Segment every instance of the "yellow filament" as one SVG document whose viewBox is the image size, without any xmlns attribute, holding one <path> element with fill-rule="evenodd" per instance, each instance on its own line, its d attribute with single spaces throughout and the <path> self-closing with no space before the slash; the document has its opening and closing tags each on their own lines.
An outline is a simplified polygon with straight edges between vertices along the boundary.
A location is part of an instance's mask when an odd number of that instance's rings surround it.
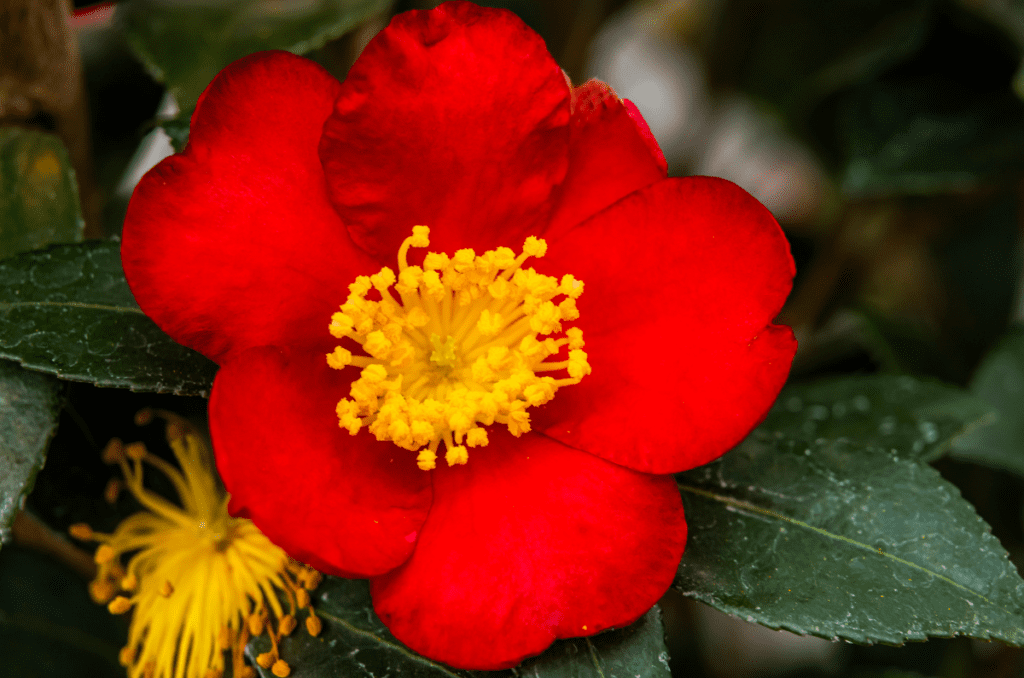
<svg viewBox="0 0 1024 678">
<path fill-rule="evenodd" d="M 273 660 L 267 667 L 276 675 L 288 675 L 291 669 L 278 655 L 277 640 L 296 628 L 294 603 L 289 614 L 283 610 L 277 595 L 282 591 L 291 602 L 300 593 L 309 606 L 309 592 L 322 578 L 319 573 L 290 559 L 248 520 L 231 517 L 227 512 L 227 497 L 216 481 L 209 450 L 183 419 L 166 412 L 156 413 L 168 421 L 168 442 L 178 462 L 178 468 L 148 452 L 142 444 L 113 442 L 104 451 L 104 460 L 121 466 L 125 486 L 146 509 L 125 519 L 112 534 L 97 533 L 84 524 L 73 525 L 69 531 L 74 538 L 99 542 L 95 557 L 98 573 L 88 590 L 95 601 L 106 604 L 112 614 L 132 613 L 128 642 L 118 655 L 130 678 L 209 678 L 226 675 L 225 652 L 229 652 L 233 676 L 254 678 L 256 672 L 245 664 L 243 649 L 251 636 L 267 631 L 273 645 Z M 143 463 L 167 475 L 178 494 L 179 506 L 143 486 Z M 146 423 L 154 412 L 144 411 L 137 420 Z M 121 557 L 128 557 L 127 570 L 121 566 Z"/>
<path fill-rule="evenodd" d="M 580 318 L 576 304 L 584 284 L 569 274 L 559 280 L 522 266 L 529 257 L 542 258 L 548 249 L 544 240 L 528 236 L 519 255 L 504 246 L 478 255 L 471 249 L 458 250 L 452 255 L 427 252 L 422 266 L 408 265 L 408 250 L 429 246 L 429 228 L 417 225 L 398 251 L 399 274 L 386 267 L 371 276 L 359 276 L 349 287 L 350 295 L 327 327 L 333 337 L 359 343 L 366 355 L 356 355 L 341 345 L 326 357 L 333 369 L 360 368 L 360 377 L 351 383 L 349 397 L 339 401 L 336 410 L 340 426 L 354 436 L 365 427 L 378 439 L 417 453 L 416 462 L 420 470 L 436 469 L 439 445 L 443 440 L 447 465 L 466 464 L 469 448 L 488 445 L 486 426 L 499 423 L 517 437 L 531 430 L 528 409 L 549 402 L 560 387 L 577 383 L 591 371 L 580 329 L 562 325 Z M 562 371 L 568 376 L 557 378 L 547 373 Z M 375 289 L 380 301 L 366 298 Z"/>
</svg>

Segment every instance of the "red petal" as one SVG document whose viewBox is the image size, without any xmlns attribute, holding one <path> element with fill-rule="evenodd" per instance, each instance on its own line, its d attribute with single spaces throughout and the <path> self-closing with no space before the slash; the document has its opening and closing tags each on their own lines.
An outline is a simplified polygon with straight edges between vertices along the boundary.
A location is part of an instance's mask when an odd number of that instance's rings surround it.
<svg viewBox="0 0 1024 678">
<path fill-rule="evenodd" d="M 557 206 L 545 236 L 554 239 L 565 231 L 629 194 L 667 177 L 665 158 L 640 114 L 630 102 L 620 99 L 606 83 L 593 79 L 574 89 L 569 156 L 569 170 L 556 199 Z"/>
<path fill-rule="evenodd" d="M 323 355 L 287 354 L 272 348 L 255 348 L 242 353 L 221 367 L 215 380 L 210 405 L 210 424 L 218 468 L 231 497 L 230 511 L 251 519 L 272 540 L 293 557 L 328 573 L 349 577 L 366 577 L 383 573 L 407 560 L 431 503 L 430 475 L 417 468 L 414 455 L 390 443 L 380 443 L 365 431 L 353 437 L 339 428 L 335 412 L 336 402 L 347 394 L 351 376 L 328 368 Z"/>
<path fill-rule="evenodd" d="M 224 69 L 205 91 L 193 116 L 189 144 L 183 153 L 168 158 L 143 177 L 129 204 L 123 235 L 122 257 L 127 279 L 142 309 L 176 340 L 221 362 L 230 351 L 258 345 L 298 345 L 327 341 L 330 316 L 347 297 L 347 285 L 359 274 L 379 268 L 353 246 L 327 197 L 317 149 L 321 128 L 331 109 L 340 84 L 314 62 L 282 52 L 265 52 L 241 59 Z"/>
<path fill-rule="evenodd" d="M 470 246 L 480 251 L 499 245 L 520 245 L 527 234 L 538 233 L 548 217 L 552 190 L 564 179 L 567 163 L 569 90 L 564 77 L 539 36 L 508 11 L 483 8 L 464 2 L 448 2 L 431 11 L 412 11 L 400 14 L 370 42 L 344 81 L 335 111 L 325 125 L 321 153 L 333 200 L 356 242 L 373 255 L 389 261 L 416 224 L 431 226 L 431 250 L 450 252 Z"/>
<path fill-rule="evenodd" d="M 489 446 L 470 450 L 468 464 L 451 468 L 439 466 L 434 473 L 434 502 L 413 556 L 399 569 L 371 581 L 374 609 L 397 638 L 422 654 L 455 667 L 490 670 L 510 667 L 546 648 L 556 638 L 586 636 L 634 621 L 656 602 L 673 580 L 686 540 L 686 527 L 679 492 L 673 479 L 637 473 L 531 433 L 516 441 L 506 430 L 491 429 Z"/>
<path fill-rule="evenodd" d="M 769 211 L 738 186 L 722 179 L 695 177 L 663 181 L 632 195 L 572 231 L 549 247 L 548 256 L 540 262 L 545 273 L 572 273 L 585 282 L 579 322 L 593 372 L 578 385 L 561 388 L 553 401 L 534 414 L 534 428 L 572 446 L 635 469 L 656 473 L 677 472 L 709 462 L 735 445 L 765 416 L 787 376 L 796 345 L 789 328 L 771 325 L 790 291 L 794 268 L 785 237 Z"/>
</svg>

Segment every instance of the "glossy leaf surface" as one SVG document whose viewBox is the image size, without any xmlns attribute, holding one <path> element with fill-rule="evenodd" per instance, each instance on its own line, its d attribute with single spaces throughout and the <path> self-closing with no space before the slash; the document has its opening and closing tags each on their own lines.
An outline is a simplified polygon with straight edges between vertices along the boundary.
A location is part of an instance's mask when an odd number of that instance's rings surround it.
<svg viewBox="0 0 1024 678">
<path fill-rule="evenodd" d="M 737 448 L 714 463 L 679 476 L 691 534 L 675 585 L 686 595 L 753 622 L 800 633 L 864 643 L 900 643 L 935 636 L 967 635 L 1024 644 L 1024 585 L 1001 545 L 957 489 L 922 461 L 950 442 L 958 418 L 963 428 L 976 422 L 961 402 L 930 399 L 931 386 L 910 381 L 887 402 L 882 395 L 893 382 L 884 378 L 862 378 L 857 389 L 851 391 L 851 380 L 836 380 L 785 392 L 768 420 Z M 794 397 L 807 404 L 816 398 L 840 404 L 852 393 L 867 400 L 859 421 L 830 425 L 834 413 L 819 410 L 821 422 L 800 431 Z M 864 394 L 876 385 L 873 398 Z"/>
<path fill-rule="evenodd" d="M 60 407 L 59 384 L 52 377 L 27 371 L 8 361 L 0 361 L 0 543 L 6 542 L 10 527 L 24 500 L 31 489 L 36 475 L 44 463 L 49 442 L 56 429 Z"/>
<path fill-rule="evenodd" d="M 586 638 L 558 641 L 542 655 L 527 660 L 515 670 L 494 672 L 456 670 L 428 659 L 408 649 L 392 636 L 374 613 L 366 581 L 327 577 L 316 591 L 314 604 L 318 616 L 324 621 L 324 630 L 317 638 L 311 637 L 300 628 L 281 642 L 281 655 L 292 667 L 291 678 L 320 678 L 339 676 L 350 678 L 382 678 L 386 676 L 412 678 L 466 678 L 470 676 L 508 678 L 523 674 L 542 678 L 670 678 L 660 609 L 656 607 L 631 626 Z M 270 640 L 263 636 L 250 643 L 247 652 L 251 658 L 270 649 Z M 263 678 L 273 678 L 270 669 L 258 669 Z"/>
<path fill-rule="evenodd" d="M 169 392 L 185 395 L 206 395 L 216 370 L 215 364 L 199 354 L 172 342 L 138 307 L 123 276 L 118 243 L 92 241 L 78 245 L 60 246 L 20 255 L 0 263 L 0 357 L 16 360 L 26 367 L 65 379 L 144 391 Z"/>
</svg>

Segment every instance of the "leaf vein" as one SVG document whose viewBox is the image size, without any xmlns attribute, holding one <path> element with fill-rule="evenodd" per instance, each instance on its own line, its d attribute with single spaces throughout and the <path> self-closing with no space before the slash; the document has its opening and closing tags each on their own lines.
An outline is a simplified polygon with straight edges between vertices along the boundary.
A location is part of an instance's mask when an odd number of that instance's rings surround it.
<svg viewBox="0 0 1024 678">
<path fill-rule="evenodd" d="M 24 302 L 0 302 L 0 311 L 5 310 L 9 310 L 20 307 L 67 307 L 126 313 L 144 314 L 140 308 L 78 302 L 30 301 Z"/>
<path fill-rule="evenodd" d="M 728 505 L 772 517 L 797 526 L 805 528 L 831 539 L 838 540 L 860 549 L 866 550 L 927 574 L 979 598 L 988 604 L 1002 608 L 980 593 L 943 575 L 917 564 L 889 553 L 880 551 L 869 545 L 842 535 L 834 534 L 823 529 L 804 522 L 742 500 L 715 494 L 710 491 L 695 487 L 678 483 L 679 489 Z"/>
<path fill-rule="evenodd" d="M 342 619 L 322 610 L 318 610 L 317 614 L 328 619 L 333 622 L 339 624 L 351 633 L 369 639 L 400 653 L 409 659 L 426 665 L 436 669 L 453 678 L 463 678 L 442 665 L 434 662 L 396 643 L 391 642 L 378 635 L 360 628 Z"/>
</svg>

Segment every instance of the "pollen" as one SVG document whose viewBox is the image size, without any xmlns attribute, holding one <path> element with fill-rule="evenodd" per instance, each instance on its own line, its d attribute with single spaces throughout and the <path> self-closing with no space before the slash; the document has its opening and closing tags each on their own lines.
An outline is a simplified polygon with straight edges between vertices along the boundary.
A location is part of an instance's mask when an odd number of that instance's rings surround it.
<svg viewBox="0 0 1024 678">
<path fill-rule="evenodd" d="M 564 326 L 581 317 L 575 302 L 583 292 L 583 282 L 568 273 L 559 279 L 522 266 L 530 257 L 541 258 L 547 253 L 547 242 L 530 235 L 518 256 L 506 246 L 477 255 L 472 249 L 461 249 L 452 254 L 428 252 L 421 266 L 408 264 L 409 249 L 429 247 L 429 227 L 413 226 L 413 235 L 404 240 L 398 252 L 398 274 L 386 266 L 373 276 L 359 276 L 349 287 L 349 298 L 331 318 L 328 330 L 334 338 L 351 340 L 326 356 L 329 367 L 341 370 L 353 368 L 361 371 L 336 409 L 340 427 L 355 435 L 365 428 L 380 441 L 389 441 L 415 454 L 415 462 L 422 471 L 436 468 L 440 443 L 445 443 L 444 460 L 450 467 L 468 463 L 468 449 L 488 445 L 487 426 L 504 425 L 516 437 L 531 430 L 529 408 L 547 404 L 562 386 L 575 385 L 591 372 L 580 328 Z M 358 344 L 365 355 L 352 354 Z"/>
<path fill-rule="evenodd" d="M 97 576 L 88 589 L 96 602 L 106 604 L 112 614 L 131 614 L 127 644 L 118 655 L 130 678 L 202 678 L 225 675 L 227 663 L 231 662 L 231 676 L 254 677 L 257 673 L 245 663 L 243 651 L 251 637 L 267 632 L 272 644 L 267 666 L 276 676 L 287 676 L 292 669 L 279 655 L 279 638 L 294 632 L 300 608 L 308 608 L 305 624 L 311 635 L 317 635 L 322 624 L 311 607 L 309 591 L 322 581 L 320 573 L 292 560 L 260 532 L 250 520 L 231 517 L 227 511 L 227 497 L 215 478 L 210 451 L 185 420 L 168 412 L 146 410 L 136 420 L 145 425 L 156 415 L 166 420 L 168 441 L 179 467 L 149 452 L 140 442 L 126 446 L 114 440 L 103 453 L 104 461 L 120 465 L 125 487 L 145 509 L 122 521 L 112 534 L 97 533 L 83 523 L 72 525 L 69 531 L 73 538 L 100 543 L 96 551 Z M 178 494 L 178 505 L 143 486 L 144 465 L 154 467 L 167 477 Z"/>
</svg>

